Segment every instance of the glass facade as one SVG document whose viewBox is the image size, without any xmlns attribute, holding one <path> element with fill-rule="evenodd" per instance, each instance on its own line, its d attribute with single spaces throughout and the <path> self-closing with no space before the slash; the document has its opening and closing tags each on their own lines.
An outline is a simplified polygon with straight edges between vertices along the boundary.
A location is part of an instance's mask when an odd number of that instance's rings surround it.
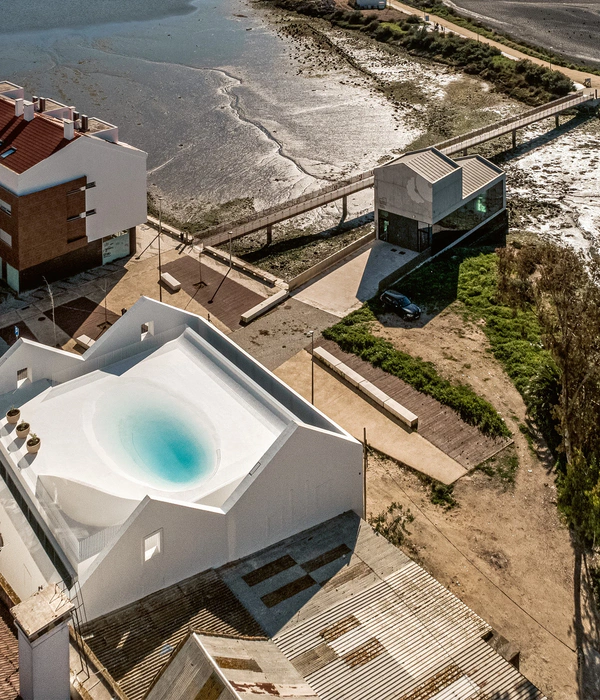
<svg viewBox="0 0 600 700">
<path fill-rule="evenodd" d="M 503 183 L 500 182 L 465 204 L 432 226 L 434 236 L 439 233 L 452 232 L 456 234 L 455 238 L 471 230 L 499 211 L 503 208 Z"/>
<path fill-rule="evenodd" d="M 425 223 L 379 209 L 378 212 L 378 222 L 379 228 L 378 235 L 380 239 L 398 247 L 419 252 L 424 250 L 431 245 L 431 227 Z"/>
</svg>

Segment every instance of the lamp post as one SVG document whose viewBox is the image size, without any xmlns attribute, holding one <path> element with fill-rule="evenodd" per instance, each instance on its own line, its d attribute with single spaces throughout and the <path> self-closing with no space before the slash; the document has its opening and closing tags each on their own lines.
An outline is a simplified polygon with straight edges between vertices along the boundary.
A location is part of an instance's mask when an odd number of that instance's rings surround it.
<svg viewBox="0 0 600 700">
<path fill-rule="evenodd" d="M 314 405 L 314 334 L 314 330 L 307 332 L 307 336 L 311 336 L 311 404 Z"/>
<path fill-rule="evenodd" d="M 158 267 L 159 277 L 158 281 L 159 287 L 159 299 L 162 303 L 162 286 L 161 281 L 162 275 L 161 252 L 161 245 L 162 223 L 162 196 L 158 196 L 159 204 L 159 222 L 158 245 Z"/>
<path fill-rule="evenodd" d="M 53 296 L 52 290 L 46 278 L 44 276 L 43 279 L 47 287 L 51 303 L 52 312 L 52 316 L 54 336 L 54 341 L 55 347 L 58 347 L 56 330 L 55 313 L 54 297 Z"/>
</svg>

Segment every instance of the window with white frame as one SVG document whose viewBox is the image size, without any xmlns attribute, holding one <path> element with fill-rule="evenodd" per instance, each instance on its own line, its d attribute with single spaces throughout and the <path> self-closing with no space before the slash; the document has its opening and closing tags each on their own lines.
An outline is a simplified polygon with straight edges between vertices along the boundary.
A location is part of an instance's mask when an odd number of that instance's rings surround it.
<svg viewBox="0 0 600 700">
<path fill-rule="evenodd" d="M 144 538 L 144 562 L 147 562 L 151 559 L 159 555 L 162 551 L 162 529 Z"/>
<path fill-rule="evenodd" d="M 11 205 L 4 201 L 5 200 L 0 199 L 0 210 L 4 211 L 7 214 L 11 215 L 12 211 L 12 209 Z"/>
<path fill-rule="evenodd" d="M 7 246 L 12 247 L 12 236 L 6 232 L 4 230 L 0 229 L 0 240 L 6 244 Z"/>
</svg>

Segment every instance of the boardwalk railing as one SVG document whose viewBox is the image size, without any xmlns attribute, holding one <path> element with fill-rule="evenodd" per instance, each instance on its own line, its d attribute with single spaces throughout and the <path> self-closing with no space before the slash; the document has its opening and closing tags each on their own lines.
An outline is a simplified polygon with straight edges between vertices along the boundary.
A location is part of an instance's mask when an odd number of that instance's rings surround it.
<svg viewBox="0 0 600 700">
<path fill-rule="evenodd" d="M 234 221 L 220 224 L 200 234 L 204 245 L 216 246 L 228 241 L 262 229 L 368 188 L 374 185 L 374 170 L 369 170 L 353 177 L 327 185 L 317 190 L 258 212 L 253 213 Z M 576 94 L 570 94 L 539 107 L 534 108 L 514 117 L 507 118 L 486 127 L 481 128 L 439 143 L 434 146 L 449 155 L 509 133 L 597 98 L 597 94 L 592 91 L 582 91 Z"/>
<path fill-rule="evenodd" d="M 594 99 L 594 91 L 582 92 L 575 95 L 571 94 L 541 106 L 532 109 L 513 117 L 506 118 L 498 122 L 447 140 L 435 145 L 439 150 L 448 155 L 506 134 L 529 125 L 546 118 L 557 115 L 562 112 L 585 103 Z"/>
</svg>

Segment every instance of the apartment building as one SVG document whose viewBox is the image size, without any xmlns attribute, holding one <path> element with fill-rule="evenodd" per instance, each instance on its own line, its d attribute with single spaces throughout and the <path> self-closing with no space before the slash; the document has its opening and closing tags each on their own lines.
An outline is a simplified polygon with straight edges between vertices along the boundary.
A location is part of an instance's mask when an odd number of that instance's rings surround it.
<svg viewBox="0 0 600 700">
<path fill-rule="evenodd" d="M 51 281 L 106 263 L 134 252 L 136 226 L 146 221 L 146 153 L 119 140 L 117 127 L 97 118 L 80 114 L 72 107 L 39 96 L 26 101 L 23 88 L 7 81 L 0 81 L 0 276 L 16 293 L 36 287 L 46 280 Z"/>
</svg>

